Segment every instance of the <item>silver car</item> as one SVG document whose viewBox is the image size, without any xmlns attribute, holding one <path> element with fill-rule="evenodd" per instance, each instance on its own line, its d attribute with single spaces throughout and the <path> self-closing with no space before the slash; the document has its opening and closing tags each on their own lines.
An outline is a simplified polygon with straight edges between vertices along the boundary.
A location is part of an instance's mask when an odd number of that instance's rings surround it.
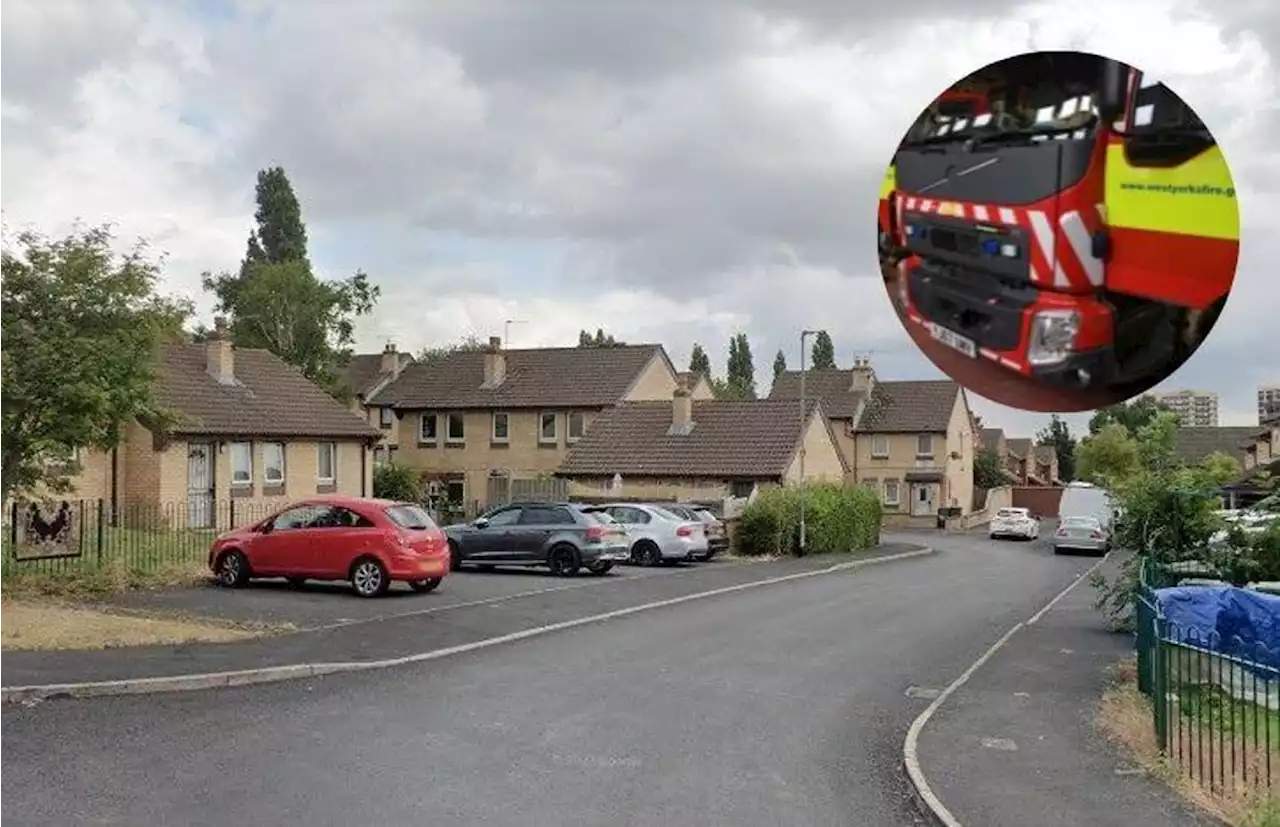
<svg viewBox="0 0 1280 827">
<path fill-rule="evenodd" d="M 625 528 L 631 540 L 631 562 L 644 566 L 653 566 L 681 561 L 705 560 L 709 553 L 708 540 L 702 523 L 695 520 L 688 520 L 658 505 L 638 503 L 610 503 L 593 508 L 605 512 Z"/>
<path fill-rule="evenodd" d="M 1059 554 L 1065 551 L 1090 552 L 1097 554 L 1105 554 L 1111 550 L 1111 536 L 1098 518 L 1089 516 L 1063 517 L 1053 535 L 1052 543 L 1054 553 Z"/>
</svg>

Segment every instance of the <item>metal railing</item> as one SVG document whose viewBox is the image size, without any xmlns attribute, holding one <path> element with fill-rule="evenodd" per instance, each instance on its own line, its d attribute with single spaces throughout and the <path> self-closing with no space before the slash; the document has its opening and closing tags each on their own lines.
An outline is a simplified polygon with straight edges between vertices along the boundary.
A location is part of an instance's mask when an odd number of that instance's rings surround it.
<svg viewBox="0 0 1280 827">
<path fill-rule="evenodd" d="M 1153 591 L 1176 580 L 1167 570 L 1144 562 L 1135 603 L 1139 690 L 1150 699 L 1157 746 L 1172 766 L 1212 794 L 1234 793 L 1249 789 L 1280 790 L 1280 667 L 1280 654 L 1259 643 L 1233 638 L 1224 640 L 1216 631 L 1182 627 L 1164 618 Z"/>
</svg>

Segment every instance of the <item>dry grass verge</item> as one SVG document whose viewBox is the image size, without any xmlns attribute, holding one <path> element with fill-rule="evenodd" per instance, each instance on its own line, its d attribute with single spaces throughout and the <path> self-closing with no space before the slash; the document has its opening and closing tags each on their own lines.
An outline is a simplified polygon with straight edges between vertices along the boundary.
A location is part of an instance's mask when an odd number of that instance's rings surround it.
<svg viewBox="0 0 1280 827">
<path fill-rule="evenodd" d="M 1110 685 L 1104 693 L 1097 713 L 1097 725 L 1110 739 L 1122 745 L 1134 759 L 1153 775 L 1163 780 L 1190 802 L 1233 827 L 1280 827 L 1280 786 L 1270 796 L 1239 778 L 1216 793 L 1211 793 L 1188 776 L 1184 769 L 1198 760 L 1194 748 L 1185 741 L 1180 755 L 1175 747 L 1170 750 L 1172 757 L 1161 754 L 1156 737 L 1151 702 L 1138 690 L 1136 659 L 1130 656 L 1109 669 Z M 1240 763 L 1249 767 L 1251 777 L 1266 763 L 1262 756 L 1252 755 Z"/>
<path fill-rule="evenodd" d="M 211 574 L 203 562 L 179 562 L 159 564 L 143 569 L 116 562 L 109 562 L 103 565 L 85 565 L 48 570 L 14 566 L 7 569 L 3 581 L 5 598 L 28 599 L 52 597 L 74 600 L 107 596 L 137 589 L 165 588 L 197 585 L 207 582 Z"/>
<path fill-rule="evenodd" d="M 57 602 L 16 600 L 7 597 L 1 605 L 0 648 L 5 651 L 36 650 L 98 649 L 161 644 L 237 641 L 292 629 L 287 626 L 237 624 L 201 618 L 150 615 L 69 605 Z"/>
</svg>

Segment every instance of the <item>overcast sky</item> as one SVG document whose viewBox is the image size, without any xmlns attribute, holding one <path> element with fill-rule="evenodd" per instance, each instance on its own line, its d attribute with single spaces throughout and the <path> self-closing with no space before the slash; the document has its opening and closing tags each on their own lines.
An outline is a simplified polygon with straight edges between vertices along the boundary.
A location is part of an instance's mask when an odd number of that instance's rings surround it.
<svg viewBox="0 0 1280 827">
<path fill-rule="evenodd" d="M 1276 151 L 1280 13 L 1268 0 L 1214 4 L 1080 0 L 1041 3 L 939 2 L 857 4 L 848 0 L 635 0 L 369 0 L 365 3 L 100 0 L 7 0 L 3 28 L 3 206 L 7 227 L 65 231 L 75 220 L 116 222 L 123 238 L 143 236 L 167 254 L 166 289 L 193 297 L 208 316 L 199 273 L 234 267 L 243 253 L 257 169 L 282 164 L 301 198 L 316 268 L 327 278 L 363 269 L 384 289 L 380 307 L 360 325 L 360 349 L 377 351 L 389 339 L 410 350 L 471 336 L 501 335 L 508 318 L 514 347 L 573 344 L 579 328 L 602 326 L 625 341 L 661 341 L 682 367 L 694 341 L 703 342 L 721 372 L 732 333 L 749 334 L 762 392 L 779 346 L 795 367 L 801 327 L 828 328 L 841 363 L 868 352 L 882 379 L 938 378 L 895 319 L 877 273 L 873 225 L 880 176 L 901 133 L 924 104 L 952 81 L 987 62 L 1032 49 L 1085 49 L 1114 56 L 1158 75 L 1196 108 L 1221 141 L 1236 178 L 1244 220 L 1242 264 L 1226 311 L 1208 343 L 1162 388 L 1192 386 L 1220 393 L 1224 424 L 1254 423 L 1256 386 L 1280 378 L 1276 328 L 1280 168 Z M 971 398 L 985 421 L 1028 436 L 1048 419 Z"/>
</svg>

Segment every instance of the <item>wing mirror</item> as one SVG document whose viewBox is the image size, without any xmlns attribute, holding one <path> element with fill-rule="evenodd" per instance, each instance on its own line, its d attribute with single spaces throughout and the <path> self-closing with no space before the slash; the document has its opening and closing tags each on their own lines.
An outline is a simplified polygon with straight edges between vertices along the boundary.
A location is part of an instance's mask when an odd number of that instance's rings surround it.
<svg viewBox="0 0 1280 827">
<path fill-rule="evenodd" d="M 1105 124 L 1111 124 L 1120 119 L 1124 112 L 1129 72 L 1127 66 L 1115 60 L 1107 60 L 1103 68 L 1099 94 L 1096 103 L 1100 119 Z"/>
<path fill-rule="evenodd" d="M 273 528 L 273 520 L 268 520 L 261 523 L 256 527 L 256 531 L 261 534 L 268 534 L 272 532 Z"/>
<path fill-rule="evenodd" d="M 485 517 L 477 517 L 472 523 L 472 527 L 479 529 L 483 529 L 489 525 L 489 519 Z"/>
</svg>

